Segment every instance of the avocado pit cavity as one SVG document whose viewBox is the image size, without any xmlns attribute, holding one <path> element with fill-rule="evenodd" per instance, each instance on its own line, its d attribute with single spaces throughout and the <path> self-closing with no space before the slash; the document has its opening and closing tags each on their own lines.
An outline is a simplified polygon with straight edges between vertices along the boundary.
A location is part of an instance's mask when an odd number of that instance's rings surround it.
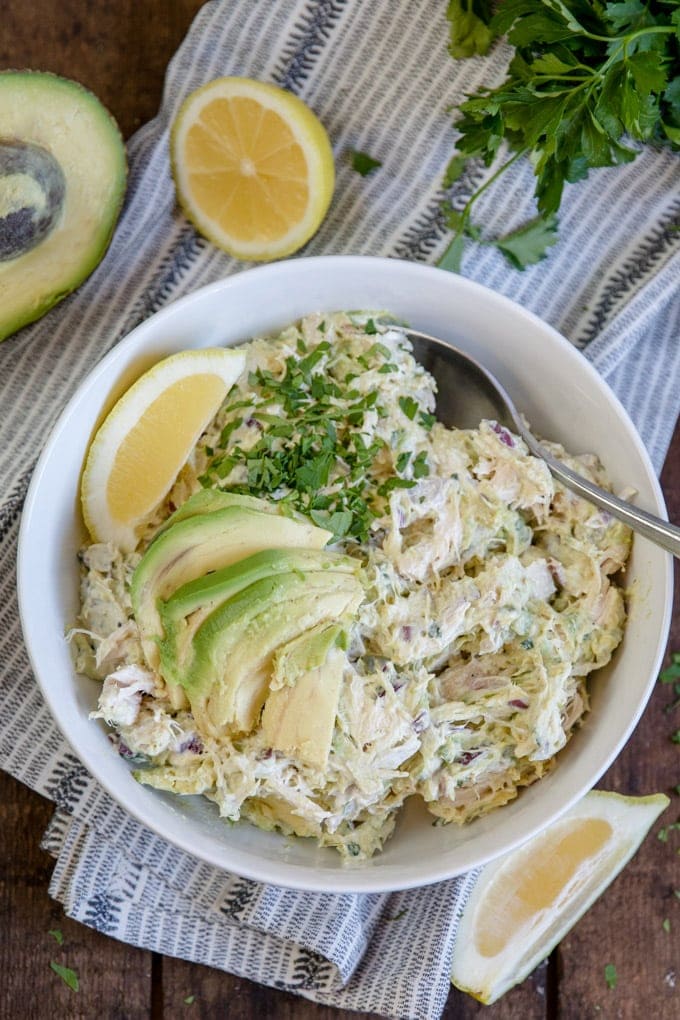
<svg viewBox="0 0 680 1020">
<path fill-rule="evenodd" d="M 66 181 L 61 166 L 48 150 L 37 144 L 8 139 L 0 139 L 0 262 L 15 259 L 34 249 L 50 234 L 59 220 L 63 209 L 66 189 Z"/>
</svg>

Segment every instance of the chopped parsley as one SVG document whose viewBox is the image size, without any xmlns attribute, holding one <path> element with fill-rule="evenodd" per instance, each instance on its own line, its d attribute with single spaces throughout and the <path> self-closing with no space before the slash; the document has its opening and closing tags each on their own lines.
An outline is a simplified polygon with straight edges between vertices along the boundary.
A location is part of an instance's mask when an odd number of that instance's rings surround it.
<svg viewBox="0 0 680 1020">
<path fill-rule="evenodd" d="M 674 652 L 671 657 L 671 662 L 669 666 L 659 674 L 659 682 L 665 685 L 672 684 L 675 697 L 673 701 L 668 704 L 664 707 L 664 714 L 669 714 L 675 710 L 680 704 L 680 653 Z"/>
<path fill-rule="evenodd" d="M 409 908 L 404 908 L 398 912 L 395 916 L 391 917 L 386 917 L 384 921 L 389 922 L 398 921 L 407 914 Z"/>
<path fill-rule="evenodd" d="M 608 963 L 604 969 L 604 975 L 608 988 L 612 990 L 616 988 L 618 978 L 616 968 L 614 964 Z"/>
<path fill-rule="evenodd" d="M 388 443 L 374 432 L 375 421 L 385 417 L 388 411 L 380 403 L 380 389 L 357 388 L 354 382 L 365 372 L 397 371 L 390 361 L 393 351 L 379 340 L 380 332 L 372 317 L 355 328 L 377 340 L 365 349 L 348 354 L 358 371 L 347 371 L 348 353 L 343 347 L 341 334 L 333 345 L 322 338 L 319 342 L 297 340 L 296 355 L 288 355 L 278 372 L 259 367 L 249 374 L 249 400 L 236 392 L 223 411 L 226 419 L 218 439 L 205 448 L 207 468 L 199 480 L 204 487 L 222 486 L 232 492 L 273 499 L 310 517 L 316 524 L 331 531 L 336 539 L 367 540 L 372 522 L 384 512 L 382 502 L 394 488 L 411 488 L 416 482 L 398 477 L 410 465 L 414 479 L 426 476 L 430 470 L 424 452 L 411 461 L 412 453 L 398 455 L 395 476 L 385 479 L 389 462 L 383 453 Z M 420 410 L 418 402 L 409 396 L 399 398 L 399 407 L 412 422 Z M 417 425 L 427 430 L 433 416 L 421 411 Z"/>
<path fill-rule="evenodd" d="M 659 677 L 659 681 L 663 684 L 673 683 L 680 680 L 680 652 L 673 652 L 671 658 L 671 662 L 667 668 L 660 672 Z"/>
<path fill-rule="evenodd" d="M 185 1005 L 191 1005 L 195 1002 L 196 996 L 193 994 L 186 996 L 183 1001 Z"/>
<path fill-rule="evenodd" d="M 680 822 L 674 822 L 660 829 L 657 835 L 659 841 L 666 843 L 668 842 L 669 834 L 674 831 L 680 830 Z"/>
<path fill-rule="evenodd" d="M 79 980 L 77 974 L 70 968 L 60 965 L 54 961 L 50 961 L 50 967 L 64 982 L 67 986 L 75 992 L 79 992 Z"/>
<path fill-rule="evenodd" d="M 349 152 L 352 169 L 361 175 L 365 177 L 369 175 L 375 170 L 382 166 L 382 162 L 363 151 L 350 149 Z"/>
<path fill-rule="evenodd" d="M 48 935 L 50 935 L 57 943 L 60 947 L 63 943 L 63 933 L 58 929 L 53 929 L 48 931 Z"/>
<path fill-rule="evenodd" d="M 671 929 L 671 926 L 670 919 L 666 917 L 662 923 L 662 927 L 663 929 L 666 933 L 670 933 Z"/>
<path fill-rule="evenodd" d="M 414 460 L 412 465 L 413 475 L 416 479 L 429 475 L 430 471 L 425 451 L 421 451 Z"/>
<path fill-rule="evenodd" d="M 418 402 L 411 397 L 408 396 L 404 397 L 399 397 L 398 402 L 399 406 L 402 411 L 409 420 L 413 420 L 419 409 Z"/>
</svg>

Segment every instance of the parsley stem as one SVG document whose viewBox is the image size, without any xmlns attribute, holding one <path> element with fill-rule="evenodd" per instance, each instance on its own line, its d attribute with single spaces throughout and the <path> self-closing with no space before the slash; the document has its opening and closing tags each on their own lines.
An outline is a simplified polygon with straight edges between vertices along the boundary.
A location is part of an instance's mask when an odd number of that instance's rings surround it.
<svg viewBox="0 0 680 1020">
<path fill-rule="evenodd" d="M 524 148 L 519 150 L 509 159 L 496 170 L 492 175 L 468 200 L 462 211 L 461 225 L 454 236 L 458 236 L 462 231 L 469 218 L 471 208 L 478 199 L 505 171 L 523 155 L 528 151 Z"/>
<path fill-rule="evenodd" d="M 636 31 L 624 36 L 604 36 L 591 33 L 584 30 L 580 33 L 592 40 L 613 43 L 620 41 L 626 44 L 639 37 L 649 34 L 673 34 L 676 29 L 672 26 L 651 26 L 636 30 Z"/>
</svg>

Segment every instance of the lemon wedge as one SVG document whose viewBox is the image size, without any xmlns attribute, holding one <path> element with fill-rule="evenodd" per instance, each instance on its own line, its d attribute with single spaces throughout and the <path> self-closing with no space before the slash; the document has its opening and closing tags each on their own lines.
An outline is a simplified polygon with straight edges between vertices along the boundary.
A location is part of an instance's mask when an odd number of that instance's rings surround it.
<svg viewBox="0 0 680 1020">
<path fill-rule="evenodd" d="M 89 448 L 81 481 L 81 502 L 85 523 L 95 541 L 110 542 L 125 551 L 133 550 L 138 540 L 138 529 L 149 517 L 167 494 L 198 439 L 216 413 L 229 390 L 245 367 L 245 355 L 242 351 L 216 348 L 182 352 L 164 359 L 142 375 L 118 400 L 96 433 Z"/>
<path fill-rule="evenodd" d="M 488 1005 L 494 1002 L 509 989 L 523 980 L 554 948 L 636 852 L 652 824 L 669 804 L 667 796 L 628 797 L 594 790 L 554 824 L 527 843 L 484 868 L 465 907 L 456 939 L 451 974 L 452 984 Z"/>
<path fill-rule="evenodd" d="M 243 260 L 264 261 L 280 258 L 297 250 L 318 230 L 331 201 L 334 185 L 334 160 L 327 133 L 315 114 L 296 96 L 273 85 L 238 77 L 225 77 L 212 81 L 190 94 L 181 106 L 172 128 L 170 140 L 171 162 L 179 204 L 200 232 L 216 245 Z"/>
</svg>

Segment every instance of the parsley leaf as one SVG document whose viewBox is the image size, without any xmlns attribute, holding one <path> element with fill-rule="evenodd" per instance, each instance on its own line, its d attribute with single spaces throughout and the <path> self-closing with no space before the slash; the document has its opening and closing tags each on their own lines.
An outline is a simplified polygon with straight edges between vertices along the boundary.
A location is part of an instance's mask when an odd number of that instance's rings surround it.
<svg viewBox="0 0 680 1020">
<path fill-rule="evenodd" d="M 60 965 L 54 961 L 50 961 L 50 968 L 63 980 L 65 984 L 75 992 L 79 992 L 79 982 L 77 974 L 70 968 Z"/>
<path fill-rule="evenodd" d="M 482 240 L 470 214 L 475 203 L 519 157 L 530 157 L 536 178 L 534 189 L 540 220 L 509 237 L 481 243 L 495 243 L 517 269 L 536 263 L 555 240 L 556 224 L 553 219 L 560 206 L 565 186 L 583 179 L 594 169 L 634 161 L 643 142 L 680 148 L 680 8 L 675 0 L 621 0 L 609 3 L 580 0 L 504 0 L 491 18 L 488 4 L 475 0 L 452 0 L 447 11 L 455 36 L 451 55 L 462 56 L 484 51 L 486 35 L 506 34 L 515 51 L 506 79 L 493 90 L 483 86 L 461 104 L 455 126 L 459 134 L 456 153 L 446 169 L 443 187 L 448 188 L 464 174 L 470 158 L 492 168 L 503 145 L 510 154 L 473 193 L 462 209 L 446 217 L 455 235 L 438 265 L 459 272 L 464 240 Z"/>
<path fill-rule="evenodd" d="M 350 158 L 352 169 L 364 177 L 370 175 L 373 171 L 382 166 L 382 162 L 363 151 L 355 150 L 349 150 Z"/>
<path fill-rule="evenodd" d="M 456 273 L 460 273 L 465 240 L 465 235 L 461 232 L 456 234 L 441 257 L 437 260 L 437 266 L 445 270 Z"/>
<path fill-rule="evenodd" d="M 493 39 L 493 34 L 489 26 L 491 11 L 491 0 L 449 0 L 446 16 L 450 26 L 449 53 L 454 59 L 486 54 Z"/>
<path fill-rule="evenodd" d="M 63 943 L 63 934 L 60 929 L 48 930 L 48 934 L 53 937 L 57 944 L 61 946 Z"/>
<path fill-rule="evenodd" d="M 612 990 L 616 988 L 618 978 L 616 968 L 614 964 L 608 963 L 604 969 L 604 975 L 608 988 Z"/>
<path fill-rule="evenodd" d="M 545 219 L 539 218 L 492 243 L 502 252 L 515 268 L 523 269 L 538 262 L 546 257 L 548 248 L 557 242 L 557 220 L 555 216 L 550 216 Z"/>
</svg>

